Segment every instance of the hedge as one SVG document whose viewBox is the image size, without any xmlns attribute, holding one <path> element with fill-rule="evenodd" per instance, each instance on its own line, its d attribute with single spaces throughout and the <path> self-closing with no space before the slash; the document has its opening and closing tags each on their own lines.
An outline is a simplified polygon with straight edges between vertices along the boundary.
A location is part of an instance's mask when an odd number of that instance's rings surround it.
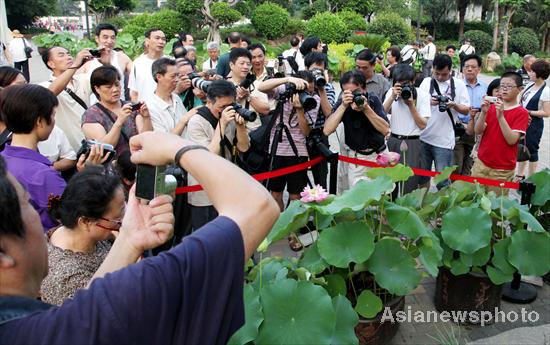
<svg viewBox="0 0 550 345">
<path fill-rule="evenodd" d="M 521 57 L 527 54 L 534 54 L 538 50 L 540 46 L 538 37 L 532 29 L 523 27 L 519 27 L 511 30 L 509 34 L 509 45 L 510 51 L 518 53 Z"/>
<path fill-rule="evenodd" d="M 344 10 L 337 13 L 337 14 L 347 27 L 349 31 L 364 31 L 366 28 L 366 22 L 364 18 L 356 12 L 349 10 Z"/>
<path fill-rule="evenodd" d="M 389 40 L 391 44 L 398 45 L 406 44 L 411 38 L 412 33 L 410 27 L 402 17 L 396 13 L 387 12 L 378 14 L 374 20 L 367 26 L 367 31 L 370 33 L 379 34 L 385 36 Z"/>
<path fill-rule="evenodd" d="M 339 43 L 345 41 L 348 33 L 348 29 L 346 25 L 338 15 L 328 12 L 323 12 L 315 15 L 307 23 L 305 32 L 306 36 L 316 36 L 320 38 L 323 43 L 330 43 L 334 42 Z"/>
<path fill-rule="evenodd" d="M 437 26 L 436 40 L 458 40 L 459 22 L 442 22 Z M 493 27 L 491 23 L 487 21 L 466 21 L 464 24 L 464 32 L 473 30 L 477 30 L 485 32 L 492 35 L 493 31 Z M 422 24 L 421 27 L 425 28 L 429 33 L 433 32 L 433 22 L 427 22 L 429 23 Z M 413 21 L 412 26 L 416 25 L 416 21 Z"/>
<path fill-rule="evenodd" d="M 267 2 L 258 6 L 253 12 L 251 20 L 253 26 L 259 34 L 269 39 L 275 39 L 283 37 L 285 33 L 285 29 L 290 17 L 289 12 L 279 5 Z"/>
<path fill-rule="evenodd" d="M 492 36 L 487 33 L 483 31 L 477 30 L 471 30 L 464 33 L 464 37 L 470 39 L 471 43 L 476 49 L 476 53 L 480 54 L 482 53 L 486 53 L 490 51 L 492 46 Z"/>
</svg>

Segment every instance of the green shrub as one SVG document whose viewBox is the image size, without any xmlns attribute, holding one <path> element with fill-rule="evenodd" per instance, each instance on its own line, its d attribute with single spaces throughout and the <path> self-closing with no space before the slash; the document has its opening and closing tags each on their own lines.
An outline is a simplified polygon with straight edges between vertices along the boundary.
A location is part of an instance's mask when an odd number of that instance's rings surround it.
<svg viewBox="0 0 550 345">
<path fill-rule="evenodd" d="M 344 10 L 337 13 L 337 14 L 347 27 L 349 31 L 364 31 L 366 28 L 366 22 L 364 18 L 356 12 L 349 10 Z"/>
<path fill-rule="evenodd" d="M 253 26 L 259 34 L 269 39 L 275 39 L 280 38 L 284 35 L 286 26 L 289 20 L 289 14 L 287 10 L 280 6 L 272 3 L 267 2 L 258 6 L 253 12 L 251 20 Z"/>
<path fill-rule="evenodd" d="M 411 35 L 410 27 L 402 17 L 395 13 L 386 12 L 377 15 L 375 19 L 367 26 L 367 30 L 369 33 L 380 34 L 388 38 L 391 44 L 400 45 L 407 43 L 412 38 Z"/>
<path fill-rule="evenodd" d="M 438 24 L 436 35 L 436 39 L 435 44 L 439 40 L 458 40 L 459 22 L 449 22 L 445 21 Z M 483 31 L 487 33 L 492 35 L 493 29 L 492 23 L 488 21 L 466 21 L 464 24 L 464 31 L 477 30 Z M 429 33 L 433 32 L 433 22 L 429 22 L 421 25 L 421 27 L 428 31 Z M 414 27 L 416 26 L 416 21 L 413 21 L 411 25 Z"/>
<path fill-rule="evenodd" d="M 347 27 L 340 17 L 335 14 L 327 12 L 317 14 L 308 21 L 305 32 L 306 36 L 317 36 L 325 43 L 337 42 L 338 43 L 345 41 L 348 33 Z"/>
<path fill-rule="evenodd" d="M 490 51 L 492 46 L 492 36 L 487 33 L 483 31 L 477 30 L 471 30 L 464 33 L 464 37 L 470 39 L 471 43 L 476 49 L 476 53 L 480 54 L 482 53 L 486 53 Z"/>
<path fill-rule="evenodd" d="M 523 61 L 522 57 L 515 52 L 513 52 L 513 53 L 507 56 L 502 59 L 502 66 L 503 66 L 505 70 L 514 70 L 518 69 L 522 66 L 523 62 Z"/>
<path fill-rule="evenodd" d="M 294 18 L 290 18 L 287 24 L 285 32 L 286 35 L 294 35 L 300 33 L 304 33 L 306 28 L 306 22 L 302 20 Z"/>
<path fill-rule="evenodd" d="M 305 7 L 302 13 L 304 19 L 308 20 L 314 16 L 319 13 L 324 12 L 330 10 L 327 8 L 326 1 L 324 0 L 316 0 L 311 4 L 313 5 Z"/>
<path fill-rule="evenodd" d="M 110 19 L 105 22 L 107 22 L 113 25 L 118 29 L 120 30 L 126 26 L 129 20 L 127 17 L 123 16 L 119 16 L 111 18 Z"/>
<path fill-rule="evenodd" d="M 376 34 L 356 35 L 354 34 L 348 37 L 348 41 L 357 45 L 361 45 L 370 49 L 374 52 L 382 52 L 382 47 L 389 41 L 384 36 Z"/>
<path fill-rule="evenodd" d="M 216 19 L 222 25 L 228 25 L 233 23 L 239 20 L 242 16 L 240 12 L 232 8 L 228 3 L 224 2 L 215 2 L 210 6 L 210 10 L 212 17 Z"/>
<path fill-rule="evenodd" d="M 256 38 L 258 35 L 256 31 L 252 25 L 250 24 L 239 24 L 221 29 L 220 33 L 222 40 L 224 40 L 228 37 L 231 32 L 237 32 L 241 33 L 241 34 L 252 38 Z"/>
<path fill-rule="evenodd" d="M 123 29 L 123 32 L 132 34 L 135 39 L 144 35 L 145 32 L 150 28 L 158 28 L 164 32 L 168 41 L 172 38 L 182 29 L 183 17 L 176 11 L 167 9 L 163 9 L 153 14 L 146 13 L 133 17 Z"/>
<path fill-rule="evenodd" d="M 144 37 L 144 34 L 146 30 L 146 26 L 141 26 L 134 24 L 127 24 L 122 30 L 123 33 L 127 33 L 131 35 L 135 39 L 139 38 L 140 37 Z"/>
<path fill-rule="evenodd" d="M 539 49 L 539 40 L 533 29 L 522 27 L 511 29 L 509 36 L 509 45 L 510 51 L 516 52 L 521 56 L 528 54 L 532 54 Z"/>
</svg>

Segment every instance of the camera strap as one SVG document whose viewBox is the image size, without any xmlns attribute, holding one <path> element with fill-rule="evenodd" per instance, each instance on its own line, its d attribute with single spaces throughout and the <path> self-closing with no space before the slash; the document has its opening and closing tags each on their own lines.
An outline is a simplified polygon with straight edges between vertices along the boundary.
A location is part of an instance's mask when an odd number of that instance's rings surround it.
<svg viewBox="0 0 550 345">
<path fill-rule="evenodd" d="M 434 90 L 441 97 L 441 93 L 437 82 L 432 77 L 431 82 L 431 88 L 430 93 L 433 93 Z M 451 109 L 446 109 L 446 111 L 453 125 L 453 128 L 456 123 L 450 110 Z M 451 76 L 451 96 L 454 101 L 454 80 Z"/>
<path fill-rule="evenodd" d="M 67 87 L 65 87 L 64 90 L 74 100 L 87 111 L 88 107 L 86 103 L 73 91 Z M 51 83 L 53 83 L 52 79 L 48 81 Z"/>
<path fill-rule="evenodd" d="M 108 116 L 108 117 L 113 124 L 113 126 L 116 121 L 113 117 L 108 109 L 107 109 L 102 105 L 98 102 L 99 103 L 96 103 L 99 109 L 102 110 L 103 113 Z M 127 143 L 129 144 L 129 139 L 123 129 L 124 128 L 123 126 L 120 132 L 120 133 Z"/>
<path fill-rule="evenodd" d="M 219 121 L 210 111 L 206 106 L 204 106 L 197 109 L 197 114 L 204 118 L 212 127 L 215 130 L 218 125 Z M 226 148 L 230 152 L 232 162 L 235 155 L 233 150 L 235 145 L 230 142 L 225 133 L 220 133 L 221 138 L 220 143 L 220 152 L 222 157 L 225 157 L 224 152 Z"/>
</svg>

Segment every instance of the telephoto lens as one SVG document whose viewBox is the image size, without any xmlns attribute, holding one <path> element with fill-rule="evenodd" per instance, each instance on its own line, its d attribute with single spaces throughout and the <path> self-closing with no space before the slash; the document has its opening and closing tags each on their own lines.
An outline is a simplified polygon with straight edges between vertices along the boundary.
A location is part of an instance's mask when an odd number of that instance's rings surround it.
<svg viewBox="0 0 550 345">
<path fill-rule="evenodd" d="M 249 73 L 244 80 L 243 79 L 239 85 L 239 86 L 245 89 L 249 89 L 256 79 L 256 76 L 253 74 Z"/>
<path fill-rule="evenodd" d="M 257 113 L 250 110 L 242 107 L 239 103 L 233 103 L 233 108 L 245 121 L 249 122 L 253 122 L 255 121 L 257 117 Z"/>
<path fill-rule="evenodd" d="M 194 72 L 187 74 L 188 78 L 192 80 L 196 78 L 201 78 L 201 77 L 198 73 Z"/>
<path fill-rule="evenodd" d="M 299 95 L 299 99 L 302 106 L 305 112 L 315 109 L 317 105 L 317 101 L 311 96 L 304 92 L 300 92 Z"/>
<path fill-rule="evenodd" d="M 363 107 L 364 103 L 364 97 L 363 99 L 364 94 L 359 90 L 355 90 L 353 93 L 353 102 L 359 107 Z"/>
<path fill-rule="evenodd" d="M 202 78 L 193 78 L 192 81 L 192 86 L 201 90 L 206 93 L 208 92 L 208 88 L 212 83 L 212 81 L 208 81 Z"/>
<path fill-rule="evenodd" d="M 327 82 L 324 76 L 324 73 L 319 69 L 314 69 L 311 71 L 314 77 L 314 81 L 316 86 L 320 88 L 324 87 L 325 86 Z"/>
</svg>

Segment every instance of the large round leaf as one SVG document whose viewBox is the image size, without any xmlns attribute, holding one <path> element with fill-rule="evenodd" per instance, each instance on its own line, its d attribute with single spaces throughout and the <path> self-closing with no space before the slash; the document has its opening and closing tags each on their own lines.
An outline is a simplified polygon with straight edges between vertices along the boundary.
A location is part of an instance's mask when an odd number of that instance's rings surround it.
<svg viewBox="0 0 550 345">
<path fill-rule="evenodd" d="M 326 262 L 337 267 L 346 268 L 352 262 L 358 263 L 363 262 L 369 258 L 374 248 L 374 236 L 370 230 L 366 222 L 361 221 L 359 222 L 345 222 L 324 230 L 320 233 L 318 241 L 317 240 L 319 253 Z"/>
<path fill-rule="evenodd" d="M 332 301 L 325 289 L 310 282 L 286 279 L 274 283 L 263 288 L 260 293 L 264 316 L 264 321 L 260 329 L 256 344 L 330 344 L 335 322 L 335 313 Z"/>
<path fill-rule="evenodd" d="M 517 268 L 519 273 L 523 275 L 534 276 L 542 276 L 550 271 L 550 235 L 547 233 L 537 233 L 524 230 L 518 230 L 511 237 L 511 242 L 509 246 L 509 261 L 513 266 Z"/>
<path fill-rule="evenodd" d="M 246 344 L 256 339 L 258 333 L 258 329 L 263 320 L 262 308 L 260 302 L 258 293 L 249 285 L 245 285 L 244 288 L 245 316 L 245 324 L 229 339 L 228 344 Z"/>
<path fill-rule="evenodd" d="M 315 242 L 305 250 L 302 257 L 299 262 L 300 266 L 304 267 L 314 274 L 318 274 L 325 270 L 328 266 L 328 264 L 320 255 L 318 251 L 317 242 Z"/>
<path fill-rule="evenodd" d="M 392 167 L 375 168 L 367 170 L 367 176 L 372 179 L 374 179 L 380 176 L 389 176 L 393 182 L 405 181 L 415 174 L 414 173 L 413 170 L 409 167 L 402 164 L 398 164 Z"/>
<path fill-rule="evenodd" d="M 305 206 L 300 201 L 296 200 L 291 202 L 288 208 L 281 214 L 276 222 L 273 226 L 272 229 L 260 247 L 263 251 L 267 250 L 267 246 L 274 242 L 275 242 L 286 237 L 291 233 L 296 231 L 306 225 L 309 219 L 310 209 Z"/>
<path fill-rule="evenodd" d="M 405 249 L 401 247 L 400 241 L 390 238 L 384 238 L 376 243 L 374 252 L 366 263 L 369 270 L 375 277 L 376 282 L 383 288 L 387 290 L 392 294 L 401 296 L 405 295 L 417 287 L 420 281 L 421 275 L 417 270 L 415 261 Z"/>
<path fill-rule="evenodd" d="M 550 200 L 550 171 L 548 168 L 530 176 L 528 180 L 534 183 L 536 187 L 535 192 L 531 200 L 533 205 L 541 206 L 546 204 L 545 203 Z"/>
<path fill-rule="evenodd" d="M 498 241 L 498 242 L 494 244 L 493 249 L 494 254 L 491 261 L 494 267 L 505 273 L 512 275 L 516 270 L 508 261 L 508 254 L 509 246 L 511 242 L 511 238 L 507 237 Z"/>
<path fill-rule="evenodd" d="M 341 275 L 337 274 L 332 274 L 324 276 L 324 277 L 327 283 L 325 287 L 327 291 L 331 297 L 335 297 L 339 295 L 345 296 L 347 291 L 346 283 L 344 279 Z"/>
<path fill-rule="evenodd" d="M 492 232 L 491 230 L 492 222 L 490 216 L 481 209 L 472 207 L 463 208 L 461 207 L 454 207 L 444 215 L 441 234 L 444 241 L 451 248 L 463 252 L 467 254 L 471 254 L 484 247 L 489 245 Z"/>
<path fill-rule="evenodd" d="M 357 314 L 353 309 L 349 300 L 342 296 L 335 296 L 332 300 L 336 316 L 336 321 L 330 344 L 335 345 L 351 345 L 358 344 L 358 340 L 355 334 L 354 329 L 359 320 Z"/>
<path fill-rule="evenodd" d="M 358 296 L 356 305 L 355 309 L 359 314 L 365 318 L 373 318 L 381 311 L 383 307 L 383 303 L 379 296 L 375 295 L 371 290 L 363 290 L 359 296 Z"/>
<path fill-rule="evenodd" d="M 428 236 L 428 231 L 425 225 L 417 214 L 408 208 L 391 203 L 386 203 L 384 208 L 387 216 L 387 220 L 390 226 L 395 231 L 412 239 L 416 239 L 422 236 Z"/>
</svg>

